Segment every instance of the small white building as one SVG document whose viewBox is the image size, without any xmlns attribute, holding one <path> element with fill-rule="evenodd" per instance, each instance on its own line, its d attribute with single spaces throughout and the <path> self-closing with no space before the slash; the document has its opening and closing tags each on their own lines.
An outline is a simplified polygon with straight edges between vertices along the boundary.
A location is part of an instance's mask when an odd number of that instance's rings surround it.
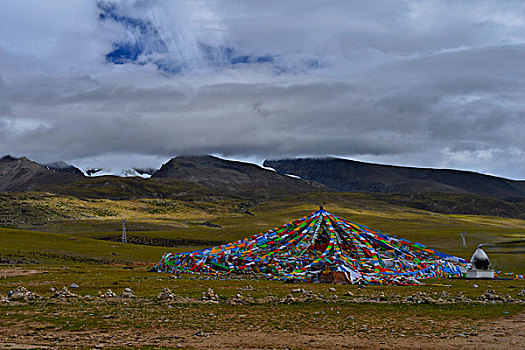
<svg viewBox="0 0 525 350">
<path fill-rule="evenodd" d="M 478 246 L 471 259 L 472 268 L 467 270 L 467 278 L 492 279 L 494 278 L 494 269 L 489 269 L 490 261 L 487 255 L 482 248 L 482 245 L 478 245 Z"/>
</svg>

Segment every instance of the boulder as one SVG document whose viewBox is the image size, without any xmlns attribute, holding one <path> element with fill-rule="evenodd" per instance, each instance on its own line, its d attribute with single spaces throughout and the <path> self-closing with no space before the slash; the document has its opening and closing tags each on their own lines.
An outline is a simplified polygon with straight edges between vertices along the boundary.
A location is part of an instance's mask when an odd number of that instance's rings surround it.
<svg viewBox="0 0 525 350">
<path fill-rule="evenodd" d="M 176 299 L 176 295 L 168 288 L 163 288 L 157 297 L 158 300 L 172 300 Z"/>
<path fill-rule="evenodd" d="M 101 298 L 114 298 L 119 297 L 110 289 L 107 290 L 107 291 L 99 295 L 97 295 Z"/>
<path fill-rule="evenodd" d="M 39 295 L 28 291 L 25 287 L 21 286 L 16 289 L 8 292 L 7 295 L 7 300 L 12 301 L 32 301 L 41 299 L 43 298 Z"/>
<path fill-rule="evenodd" d="M 121 295 L 121 298 L 135 298 L 134 291 L 130 288 L 125 288 Z"/>
<path fill-rule="evenodd" d="M 80 296 L 76 294 L 71 292 L 68 288 L 64 286 L 61 290 L 55 292 L 51 297 L 51 298 L 56 299 L 62 299 L 77 298 Z"/>
<path fill-rule="evenodd" d="M 220 302 L 219 301 L 219 296 L 214 292 L 212 288 L 208 288 L 208 290 L 207 291 L 202 293 L 202 298 L 200 298 L 204 301 L 216 303 Z"/>
</svg>

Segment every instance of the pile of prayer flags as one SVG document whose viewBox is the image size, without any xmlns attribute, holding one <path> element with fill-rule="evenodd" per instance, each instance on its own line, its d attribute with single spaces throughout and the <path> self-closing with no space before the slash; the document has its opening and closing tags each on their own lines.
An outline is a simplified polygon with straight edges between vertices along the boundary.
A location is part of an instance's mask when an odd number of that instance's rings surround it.
<svg viewBox="0 0 525 350">
<path fill-rule="evenodd" d="M 159 272 L 174 272 L 215 275 L 236 274 L 259 274 L 273 279 L 312 282 L 319 281 L 321 275 L 335 272 L 344 274 L 348 282 L 354 284 L 389 284 L 404 285 L 417 284 L 419 279 L 438 277 L 459 277 L 464 275 L 470 263 L 464 259 L 438 252 L 423 245 L 392 236 L 340 218 L 321 209 L 307 216 L 266 232 L 223 245 L 190 252 L 176 254 L 166 253 L 154 269 Z"/>
</svg>

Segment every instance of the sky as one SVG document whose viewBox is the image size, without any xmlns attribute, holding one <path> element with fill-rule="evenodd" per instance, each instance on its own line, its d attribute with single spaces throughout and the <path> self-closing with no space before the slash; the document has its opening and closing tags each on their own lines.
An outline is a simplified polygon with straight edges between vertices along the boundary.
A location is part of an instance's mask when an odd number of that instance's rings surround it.
<svg viewBox="0 0 525 350">
<path fill-rule="evenodd" d="M 210 154 L 258 163 L 266 159 L 331 156 L 388 164 L 469 170 L 516 179 L 525 179 L 525 1 L 374 1 L 301 1 L 97 0 L 0 0 L 0 155 L 26 156 L 41 163 L 62 160 L 80 167 L 158 167 L 173 156 Z"/>
</svg>

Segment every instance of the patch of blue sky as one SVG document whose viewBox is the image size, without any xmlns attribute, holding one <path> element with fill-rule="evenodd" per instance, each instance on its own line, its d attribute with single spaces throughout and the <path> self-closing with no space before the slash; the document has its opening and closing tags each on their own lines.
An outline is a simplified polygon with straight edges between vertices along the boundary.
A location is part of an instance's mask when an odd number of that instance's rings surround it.
<svg viewBox="0 0 525 350">
<path fill-rule="evenodd" d="M 186 65 L 183 58 L 170 53 L 167 44 L 162 38 L 160 31 L 154 24 L 146 20 L 117 13 L 118 9 L 114 3 L 99 1 L 97 5 L 99 10 L 99 19 L 103 21 L 110 20 L 122 25 L 128 32 L 127 37 L 121 41 L 113 44 L 112 50 L 105 56 L 107 63 L 118 64 L 131 64 L 144 65 L 148 63 L 155 64 L 159 70 L 172 74 L 182 74 L 193 66 L 193 61 Z M 198 50 L 202 59 L 203 68 L 215 68 L 234 67 L 244 65 L 270 65 L 275 75 L 287 74 L 298 74 L 324 67 L 318 59 L 301 59 L 295 62 L 283 62 L 278 55 L 264 54 L 265 55 L 239 53 L 234 47 L 218 45 L 210 45 L 198 41 Z"/>
</svg>

